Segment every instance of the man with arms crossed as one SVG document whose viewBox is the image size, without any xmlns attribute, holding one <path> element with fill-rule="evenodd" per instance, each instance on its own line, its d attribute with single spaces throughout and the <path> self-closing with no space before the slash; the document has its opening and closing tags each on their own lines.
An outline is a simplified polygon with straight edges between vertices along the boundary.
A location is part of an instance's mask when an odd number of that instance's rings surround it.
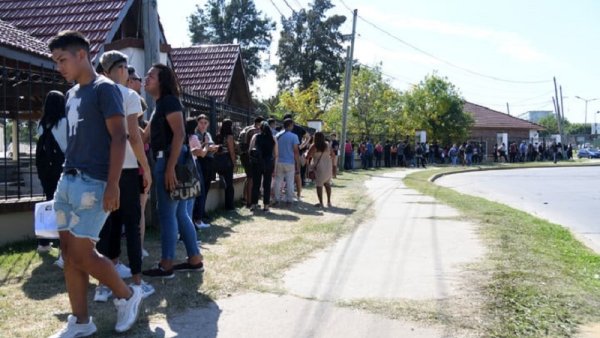
<svg viewBox="0 0 600 338">
<path fill-rule="evenodd" d="M 88 313 L 87 292 L 90 275 L 111 289 L 116 298 L 114 302 L 117 309 L 116 332 L 128 331 L 136 320 L 143 293 L 139 286 L 127 286 L 119 276 L 112 262 L 98 253 L 94 247 L 109 212 L 119 209 L 119 181 L 124 159 L 127 136 L 124 118 L 123 99 L 119 89 L 112 81 L 95 73 L 89 57 L 89 42 L 80 32 L 65 31 L 50 39 L 49 47 L 59 72 L 68 81 L 77 83 L 66 94 L 66 106 L 68 125 L 68 141 L 63 172 L 54 197 L 54 206 L 64 262 L 64 273 L 67 291 L 73 314 L 69 315 L 67 325 L 52 337 L 84 337 L 94 334 L 97 329 Z"/>
</svg>

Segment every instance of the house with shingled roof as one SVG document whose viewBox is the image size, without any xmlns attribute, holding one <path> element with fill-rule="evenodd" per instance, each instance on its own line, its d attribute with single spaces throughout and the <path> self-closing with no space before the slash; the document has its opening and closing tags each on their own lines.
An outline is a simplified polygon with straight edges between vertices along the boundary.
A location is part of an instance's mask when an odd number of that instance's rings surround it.
<svg viewBox="0 0 600 338">
<path fill-rule="evenodd" d="M 0 20 L 21 33 L 18 37 L 13 34 L 7 36 L 13 45 L 20 46 L 23 38 L 27 36 L 27 42 L 21 46 L 32 46 L 42 59 L 36 60 L 27 59 L 34 64 L 42 64 L 50 70 L 54 67 L 45 48 L 48 40 L 59 32 L 65 30 L 76 30 L 81 32 L 90 40 L 92 61 L 97 64 L 99 56 L 105 51 L 118 50 L 129 56 L 129 61 L 142 75 L 150 66 L 144 56 L 143 4 L 141 0 L 0 0 Z M 183 88 L 189 93 L 215 98 L 217 102 L 234 105 L 243 109 L 250 109 L 253 105 L 244 69 L 239 46 L 234 44 L 197 46 L 173 49 L 168 44 L 159 18 L 158 20 L 159 44 L 159 61 L 174 67 Z"/>
<path fill-rule="evenodd" d="M 220 44 L 218 45 L 201 45 L 183 48 L 175 48 L 170 51 L 173 66 L 182 87 L 195 93 L 199 93 L 206 96 L 213 97 L 219 102 L 224 102 L 242 108 L 248 109 L 253 105 L 250 92 L 242 61 L 240 46 L 236 44 Z"/>
<path fill-rule="evenodd" d="M 130 57 L 130 63 L 143 72 L 147 69 L 144 64 L 144 52 L 142 5 L 142 0 L 0 0 L 0 19 L 27 33 L 32 37 L 46 44 L 51 37 L 64 30 L 76 30 L 82 32 L 90 41 L 90 55 L 94 63 L 98 63 L 98 57 L 105 51 L 118 49 Z M 160 57 L 159 62 L 168 63 L 168 54 L 170 50 L 161 26 L 159 30 Z"/>
<path fill-rule="evenodd" d="M 473 115 L 474 122 L 470 136 L 471 140 L 485 143 L 486 154 L 490 155 L 493 154 L 493 149 L 494 145 L 504 143 L 508 146 L 509 143 L 516 142 L 518 144 L 523 141 L 534 143 L 539 142 L 539 132 L 545 130 L 545 128 L 537 124 L 479 105 L 469 102 L 464 102 L 463 110 Z"/>
</svg>

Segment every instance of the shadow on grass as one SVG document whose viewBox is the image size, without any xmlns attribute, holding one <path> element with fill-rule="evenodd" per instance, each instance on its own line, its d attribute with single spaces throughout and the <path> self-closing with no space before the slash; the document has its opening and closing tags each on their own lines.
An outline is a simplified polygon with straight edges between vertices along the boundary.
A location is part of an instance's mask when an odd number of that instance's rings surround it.
<svg viewBox="0 0 600 338">
<path fill-rule="evenodd" d="M 22 290 L 26 294 L 28 298 L 36 300 L 42 300 L 49 299 L 57 295 L 66 291 L 65 288 L 63 271 L 53 264 L 57 258 L 48 254 L 41 254 L 42 263 L 33 269 L 30 276 L 25 281 L 22 286 Z"/>
<path fill-rule="evenodd" d="M 127 335 L 129 337 L 165 337 L 169 336 L 186 337 L 216 337 L 218 332 L 218 321 L 222 311 L 211 297 L 199 291 L 204 281 L 203 273 L 193 272 L 177 273 L 175 279 L 169 280 L 153 280 L 152 282 L 157 292 L 143 301 L 139 321 Z M 147 315 L 163 314 L 164 321 L 148 321 Z M 112 332 L 108 326 L 106 330 Z"/>
<path fill-rule="evenodd" d="M 333 206 L 328 208 L 324 210 L 326 210 L 326 212 L 343 215 L 347 215 L 347 216 L 351 215 L 356 212 L 356 209 L 345 208 L 341 207 Z"/>
<path fill-rule="evenodd" d="M 0 247 L 0 285 L 13 282 L 21 282 L 23 279 L 28 278 L 28 271 L 32 265 L 38 263 L 40 259 L 36 251 L 35 250 L 36 244 L 35 240 L 27 240 L 8 244 L 4 246 Z"/>
</svg>

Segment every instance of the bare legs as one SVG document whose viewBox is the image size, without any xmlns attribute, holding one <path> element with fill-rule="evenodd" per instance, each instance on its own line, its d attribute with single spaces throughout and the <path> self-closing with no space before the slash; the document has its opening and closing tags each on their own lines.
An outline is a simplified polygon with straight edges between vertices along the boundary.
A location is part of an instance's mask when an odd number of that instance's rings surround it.
<svg viewBox="0 0 600 338">
<path fill-rule="evenodd" d="M 114 267 L 113 263 L 108 259 L 98 253 L 95 248 L 95 244 L 92 240 L 85 238 L 80 238 L 73 236 L 68 230 L 59 232 L 61 248 L 64 261 L 64 273 L 67 290 L 73 314 L 78 318 L 78 323 L 86 323 L 89 319 L 87 299 L 87 291 L 90 275 L 98 280 L 112 290 L 114 295 L 119 298 L 128 298 L 132 296 L 132 291 L 119 276 Z"/>
</svg>

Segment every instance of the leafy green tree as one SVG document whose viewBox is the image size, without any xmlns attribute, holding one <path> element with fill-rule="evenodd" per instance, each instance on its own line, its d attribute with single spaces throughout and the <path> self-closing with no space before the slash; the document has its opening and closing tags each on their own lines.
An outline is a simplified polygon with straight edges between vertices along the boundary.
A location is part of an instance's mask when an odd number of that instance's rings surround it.
<svg viewBox="0 0 600 338">
<path fill-rule="evenodd" d="M 351 83 L 347 124 L 348 133 L 357 137 L 368 137 L 381 136 L 391 139 L 396 139 L 405 132 L 402 117 L 402 97 L 400 93 L 384 80 L 379 67 L 358 67 L 353 72 Z M 324 113 L 322 118 L 329 129 L 341 132 L 342 106 L 343 95 L 340 94 L 335 102 Z"/>
<path fill-rule="evenodd" d="M 260 70 L 264 65 L 260 54 L 268 52 L 272 38 L 271 34 L 275 27 L 275 23 L 269 18 L 256 9 L 254 1 L 250 0 L 208 0 L 204 7 L 196 6 L 196 12 L 188 17 L 188 25 L 192 42 L 196 44 L 213 44 L 236 43 L 240 44 L 241 51 L 247 77 L 251 84 L 258 75 Z"/>
<path fill-rule="evenodd" d="M 588 123 L 587 124 L 583 123 L 573 123 L 568 125 L 566 129 L 567 134 L 572 135 L 590 135 L 591 131 L 592 125 Z"/>
<path fill-rule="evenodd" d="M 307 89 L 313 82 L 317 81 L 329 90 L 339 91 L 341 84 L 344 67 L 343 50 L 342 44 L 344 37 L 340 31 L 340 27 L 346 20 L 345 16 L 337 15 L 327 16 L 325 12 L 334 7 L 330 0 L 314 0 L 309 9 L 302 9 L 293 13 L 289 18 L 282 17 L 282 29 L 278 47 L 279 64 L 275 66 L 277 78 L 281 89 L 290 89 L 298 87 L 302 90 Z"/>
<path fill-rule="evenodd" d="M 463 100 L 457 88 L 445 78 L 433 74 L 428 76 L 417 85 L 412 88 L 404 94 L 403 107 L 403 112 L 406 120 L 409 121 L 409 125 L 415 129 L 426 130 L 429 140 L 436 140 L 446 144 L 453 142 L 462 142 L 468 137 L 470 129 L 474 122 L 472 115 L 463 111 Z"/>
<path fill-rule="evenodd" d="M 540 136 L 545 137 L 555 134 L 559 134 L 559 130 L 557 120 L 555 115 L 549 115 L 545 116 L 538 121 L 538 124 L 544 127 L 546 130 L 539 132 Z M 571 125 L 569 121 L 565 119 L 563 123 L 563 128 L 568 134 L 572 134 L 571 131 Z M 588 131 L 588 135 L 589 133 L 592 131 Z M 590 128 L 592 127 L 587 127 Z"/>
</svg>

